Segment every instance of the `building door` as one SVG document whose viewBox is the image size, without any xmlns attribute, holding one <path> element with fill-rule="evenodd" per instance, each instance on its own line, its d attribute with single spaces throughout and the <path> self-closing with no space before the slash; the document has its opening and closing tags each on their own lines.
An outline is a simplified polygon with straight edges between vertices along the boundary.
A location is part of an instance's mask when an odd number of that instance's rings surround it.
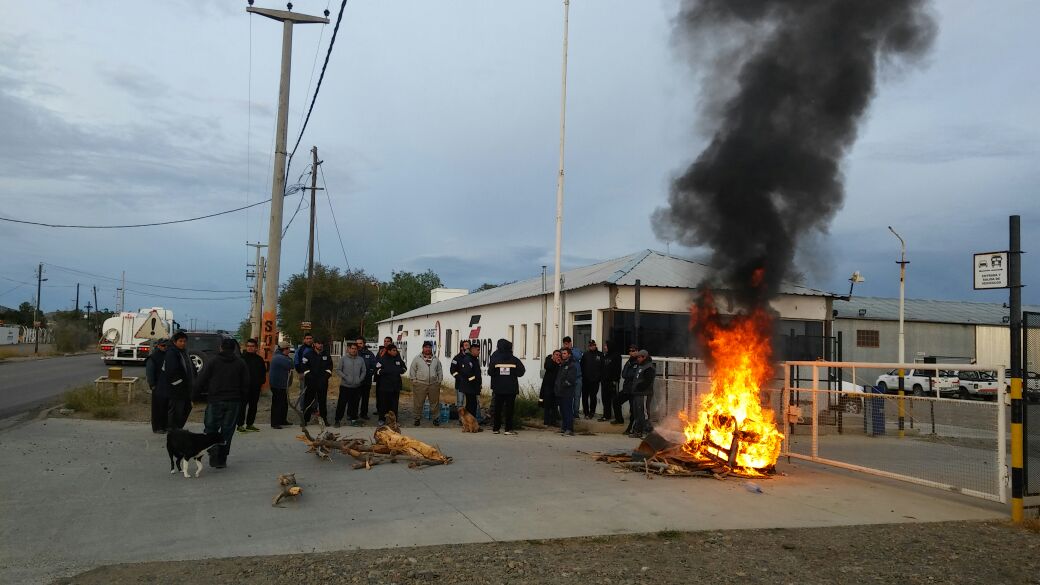
<svg viewBox="0 0 1040 585">
<path fill-rule="evenodd" d="M 581 325 L 574 325 L 572 338 L 573 342 L 573 346 L 584 352 L 587 348 L 592 334 L 592 324 L 583 324 Z"/>
</svg>

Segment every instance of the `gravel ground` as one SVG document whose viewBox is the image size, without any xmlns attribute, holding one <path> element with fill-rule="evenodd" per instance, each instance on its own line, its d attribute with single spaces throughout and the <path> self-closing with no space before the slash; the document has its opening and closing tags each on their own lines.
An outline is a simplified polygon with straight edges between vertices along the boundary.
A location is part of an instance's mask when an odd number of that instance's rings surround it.
<svg viewBox="0 0 1040 585">
<path fill-rule="evenodd" d="M 1040 535 L 1005 523 L 954 522 L 950 523 L 878 525 L 829 528 L 694 532 L 666 532 L 644 535 L 348 551 L 340 552 L 116 565 L 98 568 L 56 583 L 96 584 L 125 583 L 247 583 L 254 585 L 289 583 L 334 583 L 546 584 L 563 582 L 608 584 L 667 583 L 818 584 L 838 585 L 868 583 L 932 584 L 1040 584 Z"/>
</svg>

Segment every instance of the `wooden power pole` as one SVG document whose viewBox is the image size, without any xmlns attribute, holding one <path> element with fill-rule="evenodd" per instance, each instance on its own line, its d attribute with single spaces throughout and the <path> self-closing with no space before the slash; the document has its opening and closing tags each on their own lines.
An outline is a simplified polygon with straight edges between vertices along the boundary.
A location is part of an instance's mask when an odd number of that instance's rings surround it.
<svg viewBox="0 0 1040 585">
<path fill-rule="evenodd" d="M 312 155 L 311 189 L 310 198 L 310 221 L 308 255 L 308 266 L 305 302 L 304 323 L 300 325 L 302 329 L 307 330 L 311 329 L 311 312 L 313 292 L 314 253 L 315 235 L 316 209 L 316 191 L 319 190 L 316 185 L 319 161 L 318 158 L 317 147 L 313 146 L 311 151 Z"/>
</svg>

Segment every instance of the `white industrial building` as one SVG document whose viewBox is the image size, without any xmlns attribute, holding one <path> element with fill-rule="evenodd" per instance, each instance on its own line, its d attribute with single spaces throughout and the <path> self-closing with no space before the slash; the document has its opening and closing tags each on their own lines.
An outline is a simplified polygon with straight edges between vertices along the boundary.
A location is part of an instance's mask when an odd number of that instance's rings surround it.
<svg viewBox="0 0 1040 585">
<path fill-rule="evenodd" d="M 710 266 L 659 252 L 644 250 L 627 256 L 563 272 L 562 277 L 561 308 L 564 318 L 561 336 L 572 335 L 576 346 L 584 349 L 589 339 L 613 341 L 619 350 L 635 339 L 637 312 L 639 324 L 638 344 L 657 357 L 689 357 L 697 354 L 690 342 L 689 309 L 698 285 L 712 273 Z M 480 342 L 484 365 L 499 338 L 512 341 L 515 355 L 523 360 L 529 371 L 521 381 L 530 389 L 539 386 L 540 363 L 547 351 L 547 342 L 551 342 L 553 291 L 551 277 L 539 276 L 472 294 L 463 289 L 437 289 L 431 293 L 431 304 L 379 322 L 379 338 L 392 337 L 406 355 L 414 353 L 426 339 L 434 343 L 435 352 L 447 370 L 451 357 L 457 353 L 461 339 Z M 834 295 L 797 285 L 785 285 L 772 305 L 780 317 L 776 331 L 790 342 L 780 344 L 780 358 L 807 359 L 831 356 L 824 340 L 830 335 Z M 728 312 L 724 291 L 717 294 L 721 312 Z"/>
</svg>

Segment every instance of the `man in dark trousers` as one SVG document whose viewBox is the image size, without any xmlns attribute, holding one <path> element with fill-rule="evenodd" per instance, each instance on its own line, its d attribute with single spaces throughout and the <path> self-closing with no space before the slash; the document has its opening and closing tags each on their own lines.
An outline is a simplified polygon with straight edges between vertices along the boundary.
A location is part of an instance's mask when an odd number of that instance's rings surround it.
<svg viewBox="0 0 1040 585">
<path fill-rule="evenodd" d="M 397 347 L 392 342 L 383 348 L 384 353 L 378 360 L 376 366 L 377 392 L 377 411 L 379 418 L 379 426 L 386 425 L 386 416 L 388 412 L 393 412 L 396 418 L 399 414 L 399 401 L 402 388 L 402 374 L 407 373 L 407 367 L 399 355 Z"/>
<path fill-rule="evenodd" d="M 603 378 L 601 382 L 601 396 L 604 410 L 602 418 L 597 419 L 601 422 L 613 421 L 613 410 L 622 368 L 620 353 L 614 347 L 614 343 L 605 340 L 604 347 Z"/>
<path fill-rule="evenodd" d="M 257 352 L 258 344 L 256 339 L 248 339 L 242 357 L 247 366 L 249 375 L 249 383 L 243 407 L 239 412 L 237 423 L 237 432 L 256 432 L 260 430 L 254 425 L 262 386 L 266 382 L 267 368 L 263 359 Z"/>
<path fill-rule="evenodd" d="M 459 349 L 459 353 L 454 356 L 449 367 L 449 373 L 453 378 L 453 382 L 456 393 L 456 406 L 460 406 L 464 404 L 463 380 L 459 376 L 459 369 L 463 360 L 468 357 L 470 342 L 464 339 L 460 344 Z"/>
<path fill-rule="evenodd" d="M 370 418 L 369 402 L 370 398 L 372 384 L 375 371 L 377 358 L 374 353 L 368 349 L 364 337 L 359 337 L 355 340 L 358 351 L 358 355 L 364 359 L 366 367 L 366 374 L 365 379 L 359 388 L 360 396 L 359 413 L 357 418 L 366 420 Z"/>
<path fill-rule="evenodd" d="M 194 396 L 198 400 L 205 393 L 207 404 L 204 419 L 205 433 L 220 433 L 223 440 L 222 444 L 213 445 L 209 450 L 209 461 L 211 466 L 217 468 L 225 468 L 231 442 L 236 429 L 236 421 L 246 395 L 249 382 L 249 374 L 245 361 L 234 354 L 237 344 L 234 339 L 226 338 L 221 341 L 220 350 L 216 357 L 207 361 L 199 377 Z"/>
<path fill-rule="evenodd" d="M 458 361 L 456 378 L 459 382 L 459 387 L 464 396 L 466 410 L 476 418 L 479 405 L 479 397 L 482 387 L 482 377 L 479 359 L 479 347 L 476 343 L 468 347 L 468 352 L 464 355 L 456 356 Z"/>
<path fill-rule="evenodd" d="M 595 340 L 590 340 L 588 344 L 588 350 L 582 355 L 580 363 L 583 381 L 582 388 L 582 408 L 585 419 L 593 419 L 596 413 L 597 403 L 603 369 L 603 353 L 599 351 Z"/>
<path fill-rule="evenodd" d="M 324 425 L 328 426 L 327 405 L 328 382 L 332 374 L 332 361 L 330 355 L 325 351 L 324 344 L 320 341 L 314 339 L 312 347 L 301 360 L 301 373 L 305 388 L 302 401 L 304 421 L 309 421 L 313 413 L 317 411 Z"/>
<path fill-rule="evenodd" d="M 488 371 L 494 404 L 493 413 L 493 433 L 498 434 L 504 418 L 505 435 L 516 435 L 513 425 L 513 420 L 515 401 L 519 391 L 519 378 L 523 377 L 526 371 L 522 361 L 513 354 L 513 346 L 511 342 L 505 339 L 498 339 L 495 350 L 489 360 Z"/>
<path fill-rule="evenodd" d="M 546 356 L 543 364 L 542 381 L 540 386 L 539 397 L 541 405 L 543 409 L 543 424 L 547 427 L 556 426 L 559 422 L 559 410 L 555 393 L 555 385 L 557 372 L 562 360 L 562 354 L 560 350 L 554 350 L 552 354 Z"/>
<path fill-rule="evenodd" d="M 182 429 L 186 422 L 192 410 L 192 399 L 196 372 L 194 366 L 186 352 L 187 340 L 187 335 L 182 331 L 175 333 L 172 337 L 172 347 L 168 348 L 163 363 L 163 367 L 159 377 L 159 391 L 166 394 L 169 398 L 168 419 L 168 429 Z"/>
<path fill-rule="evenodd" d="M 632 415 L 633 421 L 630 436 L 642 438 L 651 430 L 647 410 L 647 404 L 652 396 L 656 372 L 649 354 L 646 350 L 640 350 L 636 356 L 637 363 L 634 378 L 632 396 Z"/>
<path fill-rule="evenodd" d="M 146 379 L 151 392 L 151 424 L 153 433 L 166 433 L 169 419 L 169 397 L 159 389 L 159 379 L 168 346 L 168 340 L 164 338 L 156 341 L 151 353 L 146 361 Z"/>
<path fill-rule="evenodd" d="M 297 347 L 294 353 L 293 362 L 294 368 L 297 373 L 301 373 L 303 370 L 301 363 L 303 359 L 313 348 L 313 336 L 309 333 L 304 333 L 302 344 Z M 302 374 L 299 379 L 300 392 L 299 397 L 302 400 L 306 387 L 305 388 L 306 381 Z"/>
<path fill-rule="evenodd" d="M 578 364 L 574 359 L 570 348 L 564 347 L 561 351 L 561 362 L 557 371 L 554 389 L 560 408 L 562 421 L 561 426 L 561 436 L 574 436 L 574 423 L 573 398 L 577 381 Z"/>
<path fill-rule="evenodd" d="M 290 346 L 288 342 L 283 341 L 278 343 L 278 348 L 272 358 L 270 369 L 270 380 L 269 384 L 272 396 L 271 417 L 271 428 L 280 429 L 291 425 L 287 418 L 288 412 L 288 399 L 287 390 L 291 382 L 292 376 L 294 370 L 293 361 L 289 356 Z"/>
<path fill-rule="evenodd" d="M 616 397 L 614 404 L 614 420 L 611 424 L 625 424 L 622 409 L 623 403 L 632 401 L 632 391 L 635 373 L 635 369 L 637 365 L 636 355 L 638 351 L 638 347 L 633 344 L 628 346 L 628 359 L 623 368 L 621 374 L 622 386 Z M 624 434 L 630 433 L 632 424 L 630 416 L 630 420 Z M 630 404 L 630 415 L 633 410 Z"/>
</svg>

